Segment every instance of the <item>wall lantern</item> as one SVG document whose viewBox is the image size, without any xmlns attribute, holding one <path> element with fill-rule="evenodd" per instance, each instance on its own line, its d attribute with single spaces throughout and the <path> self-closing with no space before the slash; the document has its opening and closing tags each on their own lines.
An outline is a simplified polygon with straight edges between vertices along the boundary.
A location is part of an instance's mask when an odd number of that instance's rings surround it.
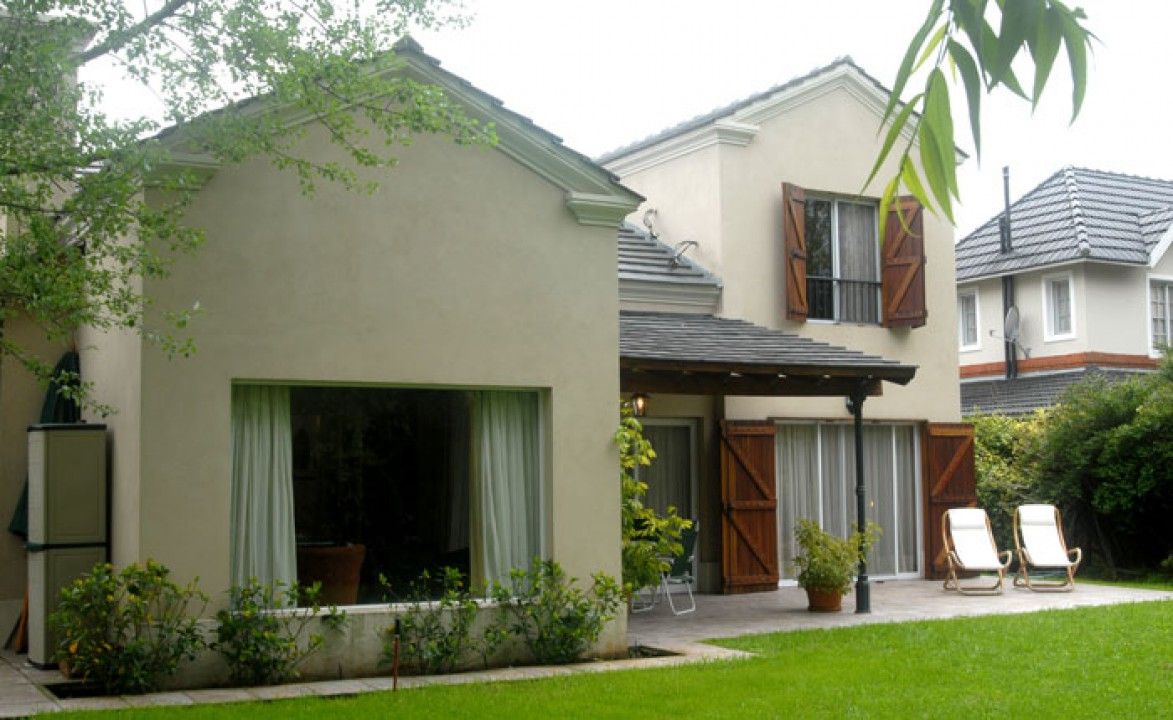
<svg viewBox="0 0 1173 720">
<path fill-rule="evenodd" d="M 636 417 L 643 417 L 646 413 L 649 397 L 647 394 L 641 393 L 636 393 L 631 398 L 631 402 L 633 414 Z"/>
</svg>

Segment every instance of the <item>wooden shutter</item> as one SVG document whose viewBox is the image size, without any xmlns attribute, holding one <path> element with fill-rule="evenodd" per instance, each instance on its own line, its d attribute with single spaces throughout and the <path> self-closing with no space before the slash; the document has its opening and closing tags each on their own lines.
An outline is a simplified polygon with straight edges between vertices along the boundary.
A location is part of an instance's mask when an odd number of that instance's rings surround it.
<svg viewBox="0 0 1173 720">
<path fill-rule="evenodd" d="M 778 582 L 777 509 L 775 474 L 775 427 L 773 423 L 722 421 L 721 437 L 722 547 L 723 590 L 727 593 L 736 593 L 775 590 Z"/>
<path fill-rule="evenodd" d="M 800 187 L 787 183 L 783 183 L 783 235 L 787 317 L 792 320 L 805 321 L 808 313 L 806 273 L 805 204 L 805 191 Z"/>
<path fill-rule="evenodd" d="M 926 577 L 941 579 L 945 577 L 946 569 L 941 526 L 942 514 L 948 508 L 977 506 L 974 455 L 974 428 L 971 424 L 926 423 L 922 433 L 925 519 Z"/>
<path fill-rule="evenodd" d="M 914 197 L 898 198 L 887 215 L 884 239 L 882 279 L 883 323 L 885 327 L 919 327 L 925 324 L 927 316 L 924 269 L 923 207 Z"/>
</svg>

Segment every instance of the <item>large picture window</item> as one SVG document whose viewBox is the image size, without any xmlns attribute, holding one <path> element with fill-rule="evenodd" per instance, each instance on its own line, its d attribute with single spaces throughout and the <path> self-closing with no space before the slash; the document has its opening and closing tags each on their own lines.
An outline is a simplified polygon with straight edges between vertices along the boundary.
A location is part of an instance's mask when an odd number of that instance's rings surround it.
<svg viewBox="0 0 1173 720">
<path fill-rule="evenodd" d="M 806 270 L 808 318 L 863 323 L 880 323 L 880 282 L 876 206 L 870 203 L 808 196 L 805 203 Z"/>
<path fill-rule="evenodd" d="M 812 519 L 833 534 L 845 537 L 856 521 L 854 431 L 850 425 L 830 423 L 784 424 L 778 425 L 776 445 L 779 521 L 779 549 L 783 579 L 794 579 L 793 559 L 797 553 L 794 535 L 799 519 Z M 888 576 L 914 575 L 919 573 L 917 493 L 917 448 L 914 428 L 910 425 L 867 425 L 863 434 L 867 518 L 881 527 L 882 534 L 868 557 L 869 574 L 881 577 Z"/>
<path fill-rule="evenodd" d="M 511 567 L 525 567 L 534 556 L 543 554 L 541 394 L 529 391 L 474 391 L 367 388 L 240 385 L 233 388 L 233 536 L 232 579 L 236 585 L 254 576 L 263 581 L 323 582 L 325 599 L 342 604 L 381 602 L 405 597 L 411 581 L 445 566 L 458 568 L 475 587 L 484 581 L 505 580 Z"/>
</svg>

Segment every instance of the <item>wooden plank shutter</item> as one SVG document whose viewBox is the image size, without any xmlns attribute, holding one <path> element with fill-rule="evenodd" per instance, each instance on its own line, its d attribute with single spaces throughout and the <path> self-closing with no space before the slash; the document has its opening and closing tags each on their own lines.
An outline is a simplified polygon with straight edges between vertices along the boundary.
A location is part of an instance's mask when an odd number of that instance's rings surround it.
<svg viewBox="0 0 1173 720">
<path fill-rule="evenodd" d="M 722 505 L 722 568 L 724 593 L 736 593 L 775 590 L 778 582 L 777 509 L 775 473 L 775 427 L 773 423 L 722 421 L 720 454 Z"/>
<path fill-rule="evenodd" d="M 926 577 L 940 579 L 945 577 L 946 570 L 941 523 L 943 511 L 950 508 L 977 506 L 974 455 L 974 428 L 971 424 L 926 423 L 922 435 L 923 454 L 924 502 L 926 517 L 924 521 L 926 557 L 925 567 Z"/>
<path fill-rule="evenodd" d="M 787 183 L 783 183 L 783 233 L 787 319 L 803 322 L 807 319 L 808 309 L 806 271 L 805 205 L 805 192 L 803 188 Z"/>
<path fill-rule="evenodd" d="M 925 325 L 927 316 L 924 269 L 923 207 L 914 197 L 906 196 L 897 199 L 887 215 L 883 253 L 882 285 L 883 323 L 885 327 L 919 327 Z"/>
</svg>

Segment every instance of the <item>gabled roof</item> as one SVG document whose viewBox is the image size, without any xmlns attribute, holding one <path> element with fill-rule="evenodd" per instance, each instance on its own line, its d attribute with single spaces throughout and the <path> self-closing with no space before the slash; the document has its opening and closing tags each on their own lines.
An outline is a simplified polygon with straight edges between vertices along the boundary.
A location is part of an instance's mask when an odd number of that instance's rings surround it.
<svg viewBox="0 0 1173 720">
<path fill-rule="evenodd" d="M 697 263 L 647 232 L 630 223 L 625 222 L 620 227 L 618 235 L 618 268 L 620 281 L 640 281 L 703 286 L 719 289 L 722 285 L 721 280 Z"/>
<path fill-rule="evenodd" d="M 1060 170 L 1011 205 L 1012 252 L 1005 254 L 1000 253 L 999 214 L 957 243 L 955 250 L 958 282 L 1078 261 L 1104 262 L 1142 265 L 1149 262 L 1150 252 L 1173 222 L 1173 181 L 1161 180 L 1081 168 L 1068 167 Z"/>
<path fill-rule="evenodd" d="M 394 46 L 395 58 L 401 62 L 394 64 L 389 72 L 402 72 L 420 81 L 435 84 L 474 115 L 495 123 L 498 139 L 498 149 L 566 192 L 566 205 L 581 223 L 614 227 L 643 201 L 643 197 L 620 183 L 618 177 L 588 157 L 565 146 L 560 137 L 540 127 L 529 118 L 506 108 L 502 101 L 441 67 L 440 60 L 426 54 L 418 43 L 408 36 Z M 156 138 L 170 144 L 176 151 L 176 163 L 215 168 L 215 160 L 199 155 L 198 150 L 184 154 L 183 126 L 174 126 L 161 131 Z M 270 97 L 260 95 L 211 112 L 237 111 L 246 113 L 279 112 L 287 109 L 277 107 Z M 286 120 L 291 125 L 314 120 L 311 115 L 297 115 Z"/>
<path fill-rule="evenodd" d="M 687 120 L 637 141 L 605 153 L 597 158 L 598 163 L 610 166 L 619 160 L 713 125 L 720 131 L 726 133 L 734 144 L 746 144 L 758 129 L 751 124 L 777 111 L 773 106 L 791 97 L 800 97 L 817 95 L 820 87 L 834 82 L 851 81 L 855 87 L 864 89 L 879 115 L 891 95 L 891 90 L 856 64 L 848 55 L 805 74 Z M 957 148 L 960 159 L 966 157 L 964 152 Z"/>
</svg>

